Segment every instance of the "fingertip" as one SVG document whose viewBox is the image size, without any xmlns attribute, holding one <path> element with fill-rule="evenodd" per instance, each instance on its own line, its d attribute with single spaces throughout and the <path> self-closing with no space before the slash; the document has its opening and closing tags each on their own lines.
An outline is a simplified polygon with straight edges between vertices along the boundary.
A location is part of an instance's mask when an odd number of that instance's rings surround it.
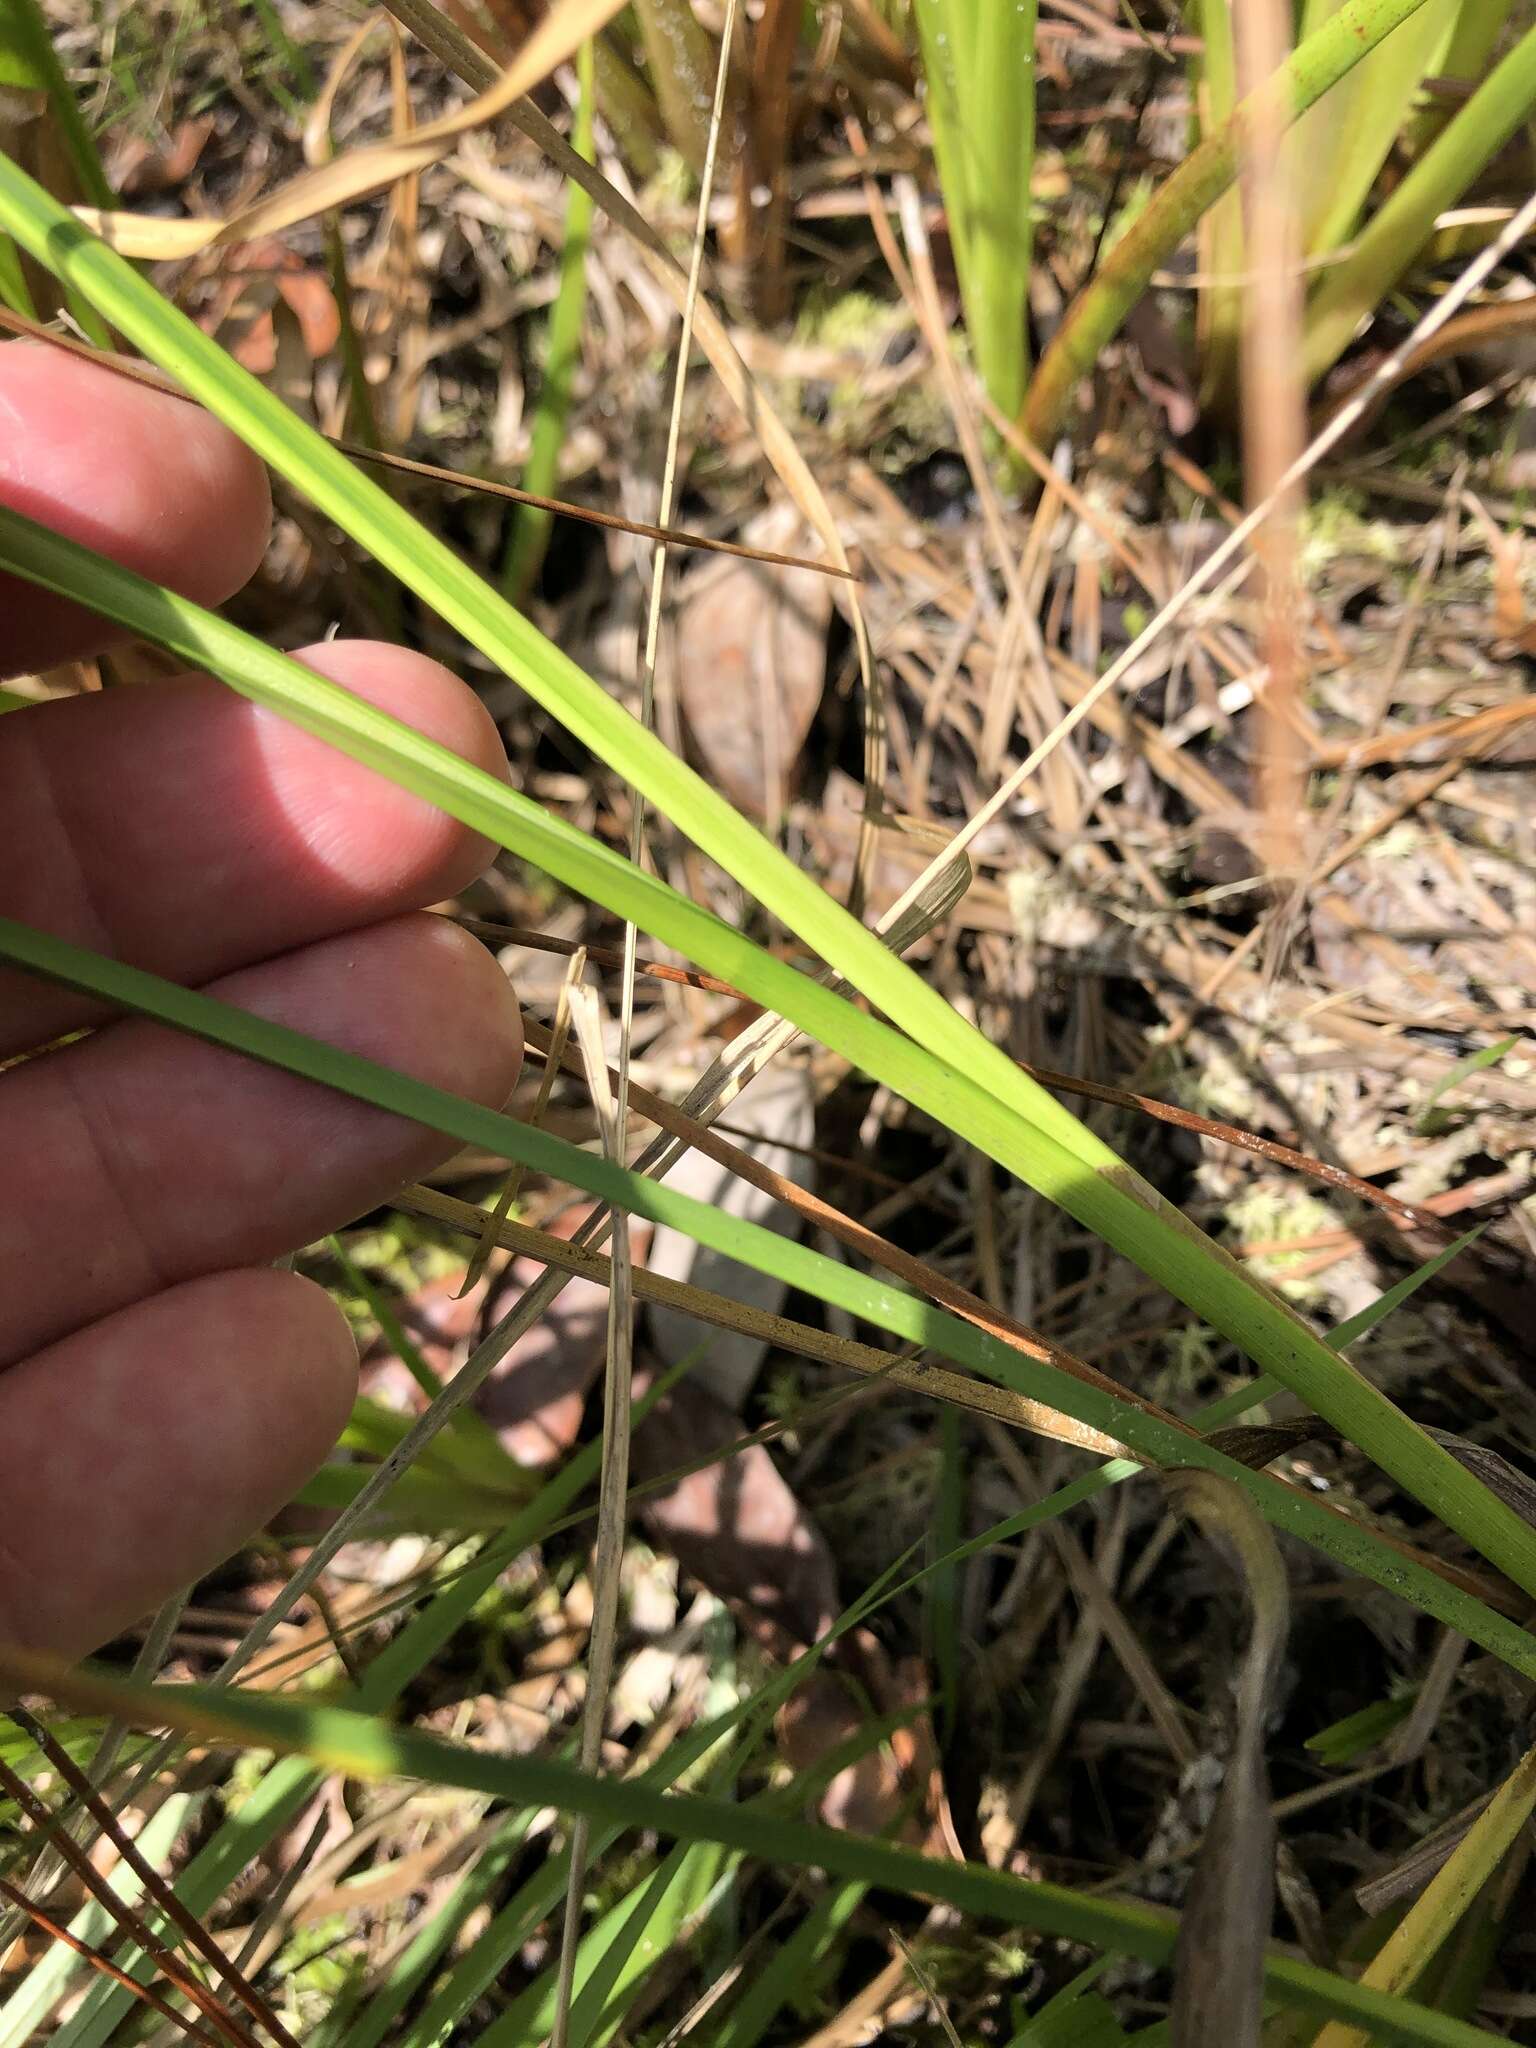
<svg viewBox="0 0 1536 2048">
<path fill-rule="evenodd" d="M 298 651 L 297 659 L 423 733 L 476 766 L 505 780 L 507 765 L 500 734 L 488 710 L 468 684 L 446 666 L 419 652 L 385 641 L 350 639 L 322 642 Z"/>
<path fill-rule="evenodd" d="M 466 888 L 494 858 L 496 846 L 435 806 L 338 757 L 335 750 L 296 732 L 273 717 L 268 727 L 275 780 L 291 816 L 309 821 L 309 853 L 324 865 L 330 885 L 353 886 L 375 899 L 398 900 L 413 893 L 417 902 L 441 901 Z M 300 661 L 501 782 L 508 778 L 506 755 L 494 720 L 471 688 L 443 665 L 419 653 L 384 641 L 331 641 L 299 651 Z M 316 779 L 330 792 L 348 789 L 350 801 L 315 802 Z M 351 792 L 352 779 L 367 777 L 366 784 Z"/>
<path fill-rule="evenodd" d="M 421 1014 L 413 1021 L 418 1055 L 411 1068 L 423 1078 L 492 1109 L 501 1109 L 513 1094 L 521 1071 L 525 1048 L 522 1015 L 514 988 L 496 959 L 479 941 L 446 918 L 424 915 L 399 921 L 396 940 Z"/>
<path fill-rule="evenodd" d="M 249 1299 L 239 1303 L 254 1329 L 266 1326 L 259 1319 L 268 1314 L 289 1332 L 285 1358 L 273 1362 L 283 1384 L 272 1389 L 273 1406 L 285 1414 L 291 1455 L 300 1476 L 291 1483 L 296 1487 L 330 1452 L 346 1427 L 358 1390 L 359 1347 L 343 1312 L 323 1287 L 303 1275 L 276 1268 L 262 1268 L 222 1276 L 236 1291 L 249 1289 Z"/>
</svg>

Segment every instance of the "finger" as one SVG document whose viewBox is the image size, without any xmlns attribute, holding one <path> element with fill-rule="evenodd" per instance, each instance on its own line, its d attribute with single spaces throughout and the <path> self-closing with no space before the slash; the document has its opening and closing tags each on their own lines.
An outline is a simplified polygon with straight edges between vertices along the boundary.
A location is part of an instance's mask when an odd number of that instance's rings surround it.
<svg viewBox="0 0 1536 2048">
<path fill-rule="evenodd" d="M 205 677 L 185 677 L 46 704 L 0 717 L 0 826 L 12 850 L 0 863 L 0 910 L 26 923 L 188 984 L 357 925 L 442 900 L 467 885 L 490 858 L 486 842 L 381 776 Z M 305 662 L 490 772 L 505 774 L 505 757 L 492 719 L 465 684 L 425 657 L 380 643 L 352 642 L 309 649 Z M 45 1042 L 96 1014 L 82 998 L 0 970 L 0 1056 Z"/>
<path fill-rule="evenodd" d="M 356 1351 L 344 1319 L 322 1290 L 294 1274 L 269 1270 L 222 1273 L 178 1287 L 72 1335 L 0 1376 L 0 1639 L 71 1656 L 90 1650 L 223 1560 L 274 1513 L 318 1466 L 345 1425 L 356 1384 Z"/>
<path fill-rule="evenodd" d="M 156 1291 L 209 1272 L 271 1259 L 369 1210 L 453 1151 L 452 1141 L 333 1091 L 139 1019 L 23 1063 L 0 1079 L 8 1168 L 0 1194 L 0 1366 Z M 220 999 L 493 1107 L 505 1101 L 516 1079 L 522 1049 L 520 1014 L 504 974 L 486 951 L 446 920 L 418 915 L 314 946 L 219 981 L 209 991 Z"/>
<path fill-rule="evenodd" d="M 270 523 L 270 497 L 264 468 L 237 438 L 196 405 L 138 384 L 42 342 L 14 341 L 0 345 L 0 502 L 203 604 L 218 604 L 242 587 L 261 562 Z M 122 637 L 87 612 L 21 581 L 0 576 L 0 675 L 40 668 L 95 651 Z"/>
</svg>

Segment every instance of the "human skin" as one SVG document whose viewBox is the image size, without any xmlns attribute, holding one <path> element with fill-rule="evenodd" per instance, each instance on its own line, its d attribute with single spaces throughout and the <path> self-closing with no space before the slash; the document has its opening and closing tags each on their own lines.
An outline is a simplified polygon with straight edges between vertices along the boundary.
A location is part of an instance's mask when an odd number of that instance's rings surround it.
<svg viewBox="0 0 1536 2048">
<path fill-rule="evenodd" d="M 271 1261 L 376 1205 L 452 1149 L 439 1135 L 141 1020 L 113 1020 L 74 994 L 0 968 L 0 1640 L 75 1655 L 98 1645 L 233 1552 L 319 1465 L 346 1421 L 356 1384 L 356 1353 L 345 1321 L 323 1290 Z M 0 911 L 494 1107 L 507 1100 L 523 1055 L 517 1002 L 492 957 L 455 927 L 423 912 L 471 882 L 491 850 L 452 820 L 205 677 L 183 676 L 16 710 L 0 717 Z M 0 501 L 208 605 L 237 592 L 259 564 L 271 515 L 265 472 L 241 444 L 199 409 L 38 343 L 0 344 Z M 481 766 L 505 772 L 493 722 L 466 686 L 427 658 L 379 642 L 327 642 L 299 658 Z M 0 576 L 0 676 L 108 649 L 116 635 L 76 607 Z"/>
</svg>

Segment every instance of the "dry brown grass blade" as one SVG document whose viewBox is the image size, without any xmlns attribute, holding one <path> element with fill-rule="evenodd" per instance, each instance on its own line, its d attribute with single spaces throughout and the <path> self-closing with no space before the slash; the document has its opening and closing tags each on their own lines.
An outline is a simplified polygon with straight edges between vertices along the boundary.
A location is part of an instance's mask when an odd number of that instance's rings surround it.
<svg viewBox="0 0 1536 2048">
<path fill-rule="evenodd" d="M 1189 1435 L 1188 1424 L 1042 1338 L 1038 1333 L 963 1288 L 930 1265 L 899 1248 L 836 1208 L 781 1176 L 680 1109 L 632 1082 L 631 1106 L 683 1144 L 700 1151 L 802 1215 L 862 1257 L 1025 1356 L 1044 1361 Z M 1382 1541 L 1502 1612 L 1525 1612 L 1519 1598 L 1503 1586 L 1420 1551 L 1386 1531 L 1377 1531 Z M 524 1025 L 530 1050 L 547 1052 L 550 1036 L 531 1018 Z M 637 1170 L 659 1174 L 666 1169 L 653 1158 L 663 1150 L 654 1143 L 637 1163 Z M 580 1063 L 568 1052 L 566 1068 L 580 1077 Z M 1059 1428 L 1079 1427 L 1072 1418 L 1057 1417 Z M 1343 1513 L 1325 1502 L 1328 1513 Z"/>
<path fill-rule="evenodd" d="M 1108 1456 L 1122 1455 L 1124 1447 L 1029 1398 L 941 1366 L 910 1360 L 638 1267 L 632 1274 L 635 1298 L 682 1312 L 709 1326 L 744 1333 L 823 1365 L 884 1381 L 904 1391 L 944 1401 L 981 1417 Z M 555 1269 L 608 1286 L 612 1270 L 607 1256 L 523 1224 L 500 1218 L 489 1233 L 493 1242 L 521 1256 L 532 1257 Z M 417 1184 L 395 1198 L 400 1208 L 469 1235 L 484 1229 L 486 1212 L 456 1198 Z"/>
<path fill-rule="evenodd" d="M 175 2027 L 186 2038 L 205 2048 L 214 2048 L 217 2038 L 189 2019 L 149 1987 L 141 1984 L 98 1948 L 91 1946 L 53 1919 L 7 1879 L 0 1877 L 0 1895 L 49 1938 L 70 1949 L 99 1974 L 113 1981 L 140 2003 Z"/>
<path fill-rule="evenodd" d="M 236 2016 L 225 2009 L 211 1990 L 186 1971 L 181 1961 L 151 1927 L 143 1915 L 127 1905 L 67 1831 L 62 1814 L 56 1814 L 11 1767 L 0 1760 L 0 1788 L 31 1821 L 42 1839 L 51 1840 L 78 1880 L 123 1931 L 153 1963 L 162 1976 L 193 2003 L 231 2048 L 255 2048 L 255 2038 Z M 290 2037 L 284 2036 L 284 2048 L 294 2048 Z"/>
<path fill-rule="evenodd" d="M 334 437 L 327 438 L 353 459 L 458 488 L 474 491 L 663 544 L 733 557 L 762 565 L 807 570 L 829 578 L 855 584 L 860 580 L 855 570 L 829 561 L 764 549 L 667 525 L 635 520 L 609 511 L 537 494 L 493 479 L 479 478 L 396 454 L 371 449 Z"/>
<path fill-rule="evenodd" d="M 231 1962 L 220 1945 L 137 1848 L 96 1787 L 43 1722 L 21 1708 L 11 1708 L 11 1718 L 38 1747 L 144 1887 L 145 1894 L 155 1902 L 226 1986 L 234 1998 L 285 2048 L 298 2048 L 298 2044 L 268 2001 Z"/>
<path fill-rule="evenodd" d="M 1465 756 L 1484 751 L 1493 740 L 1536 716 L 1536 695 L 1523 695 L 1508 702 L 1465 715 L 1446 717 L 1360 741 L 1323 743 L 1313 751 L 1316 765 L 1366 767 L 1379 765 L 1411 755 L 1418 757 L 1420 748 L 1429 750 L 1424 760 L 1441 754 L 1460 763 Z"/>
<path fill-rule="evenodd" d="M 155 260 L 186 258 L 212 245 L 259 239 L 376 193 L 431 166 L 448 153 L 460 137 L 495 120 L 544 79 L 619 12 L 624 0 L 561 0 L 530 35 L 508 68 L 464 107 L 401 138 L 356 149 L 308 171 L 228 219 L 164 220 L 137 214 L 78 208 L 80 215 L 109 245 L 128 257 Z"/>
<path fill-rule="evenodd" d="M 1050 1343 L 1002 1311 L 993 1308 L 930 1265 L 901 1249 L 820 1198 L 774 1172 L 751 1154 L 721 1138 L 693 1117 L 632 1081 L 631 1105 L 670 1137 L 710 1157 L 827 1232 L 853 1251 L 1030 1358 L 1052 1364 L 1070 1375 L 1181 1429 L 1176 1419 Z M 548 1049 L 548 1034 L 530 1018 L 526 1026 L 529 1047 L 538 1053 Z M 580 1076 L 580 1063 L 567 1052 L 566 1070 Z"/>
<path fill-rule="evenodd" d="M 601 527 L 676 546 L 736 557 L 765 565 L 808 570 L 835 579 L 857 582 L 856 571 L 827 561 L 766 550 L 673 527 L 632 520 L 604 510 L 532 493 L 497 480 L 475 477 L 454 470 L 328 435 L 329 442 L 351 458 L 442 485 L 498 497 Z M 0 327 L 81 357 L 125 379 L 194 403 L 174 382 L 152 367 L 107 353 L 0 306 Z"/>
<path fill-rule="evenodd" d="M 583 1708 L 578 1753 L 580 1768 L 588 1774 L 598 1773 L 616 1655 L 621 1574 L 625 1544 L 631 1421 L 634 1307 L 628 1230 L 621 1227 L 615 1234 L 611 1261 L 598 1518 L 592 1573 L 593 1611 L 587 1661 L 587 1690 Z M 596 994 L 583 983 L 570 984 L 569 1003 L 583 1069 L 598 1118 L 605 1157 L 622 1167 L 626 1161 L 622 1091 L 611 1090 L 604 1049 L 601 1016 Z M 584 1813 L 573 1819 L 551 2048 L 566 2048 L 590 1836 L 590 1821 Z"/>
<path fill-rule="evenodd" d="M 334 153 L 331 131 L 336 100 L 367 42 L 387 18 L 374 12 L 357 25 L 333 56 L 320 89 L 309 109 L 302 131 L 302 146 L 306 164 L 315 169 L 331 161 Z"/>
<path fill-rule="evenodd" d="M 1155 617 L 1115 658 L 1084 695 L 975 812 L 949 843 L 953 851 L 967 846 L 995 819 L 1101 699 L 1124 684 L 1156 641 L 1231 564 L 1291 491 L 1342 441 L 1382 391 L 1389 389 L 1409 355 L 1438 334 L 1492 272 L 1536 227 L 1536 198 L 1534 194 L 1416 325 L 1411 334 L 1377 368 L 1365 385 L 1309 444 L 1267 497 L 1255 505 L 1158 611 Z"/>
<path fill-rule="evenodd" d="M 1175 1983 L 1169 2031 L 1182 2048 L 1259 2048 L 1263 2016 L 1263 1956 L 1269 1939 L 1274 1895 L 1276 1833 L 1264 1755 L 1264 1734 L 1289 1629 L 1289 1590 L 1284 1565 L 1272 1532 L 1234 1485 L 1214 1474 L 1185 1472 L 1168 1483 L 1175 1505 L 1237 1562 L 1246 1584 L 1251 1630 L 1239 1675 L 1234 1733 L 1215 1810 L 1185 1902 L 1175 1958 Z"/>
</svg>

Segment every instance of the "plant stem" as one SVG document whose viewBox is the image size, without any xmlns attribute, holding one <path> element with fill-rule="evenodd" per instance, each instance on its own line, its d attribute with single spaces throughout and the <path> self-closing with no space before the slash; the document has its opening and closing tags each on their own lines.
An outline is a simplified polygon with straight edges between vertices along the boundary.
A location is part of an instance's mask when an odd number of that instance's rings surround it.
<svg viewBox="0 0 1536 2048">
<path fill-rule="evenodd" d="M 927 107 L 971 344 L 986 389 L 999 409 L 1012 416 L 1022 404 L 1028 371 L 1027 298 L 1032 248 L 1031 180 L 1035 137 L 1035 0 L 997 0 L 977 8 L 971 0 L 918 0 L 917 14 L 928 86 Z"/>
</svg>

